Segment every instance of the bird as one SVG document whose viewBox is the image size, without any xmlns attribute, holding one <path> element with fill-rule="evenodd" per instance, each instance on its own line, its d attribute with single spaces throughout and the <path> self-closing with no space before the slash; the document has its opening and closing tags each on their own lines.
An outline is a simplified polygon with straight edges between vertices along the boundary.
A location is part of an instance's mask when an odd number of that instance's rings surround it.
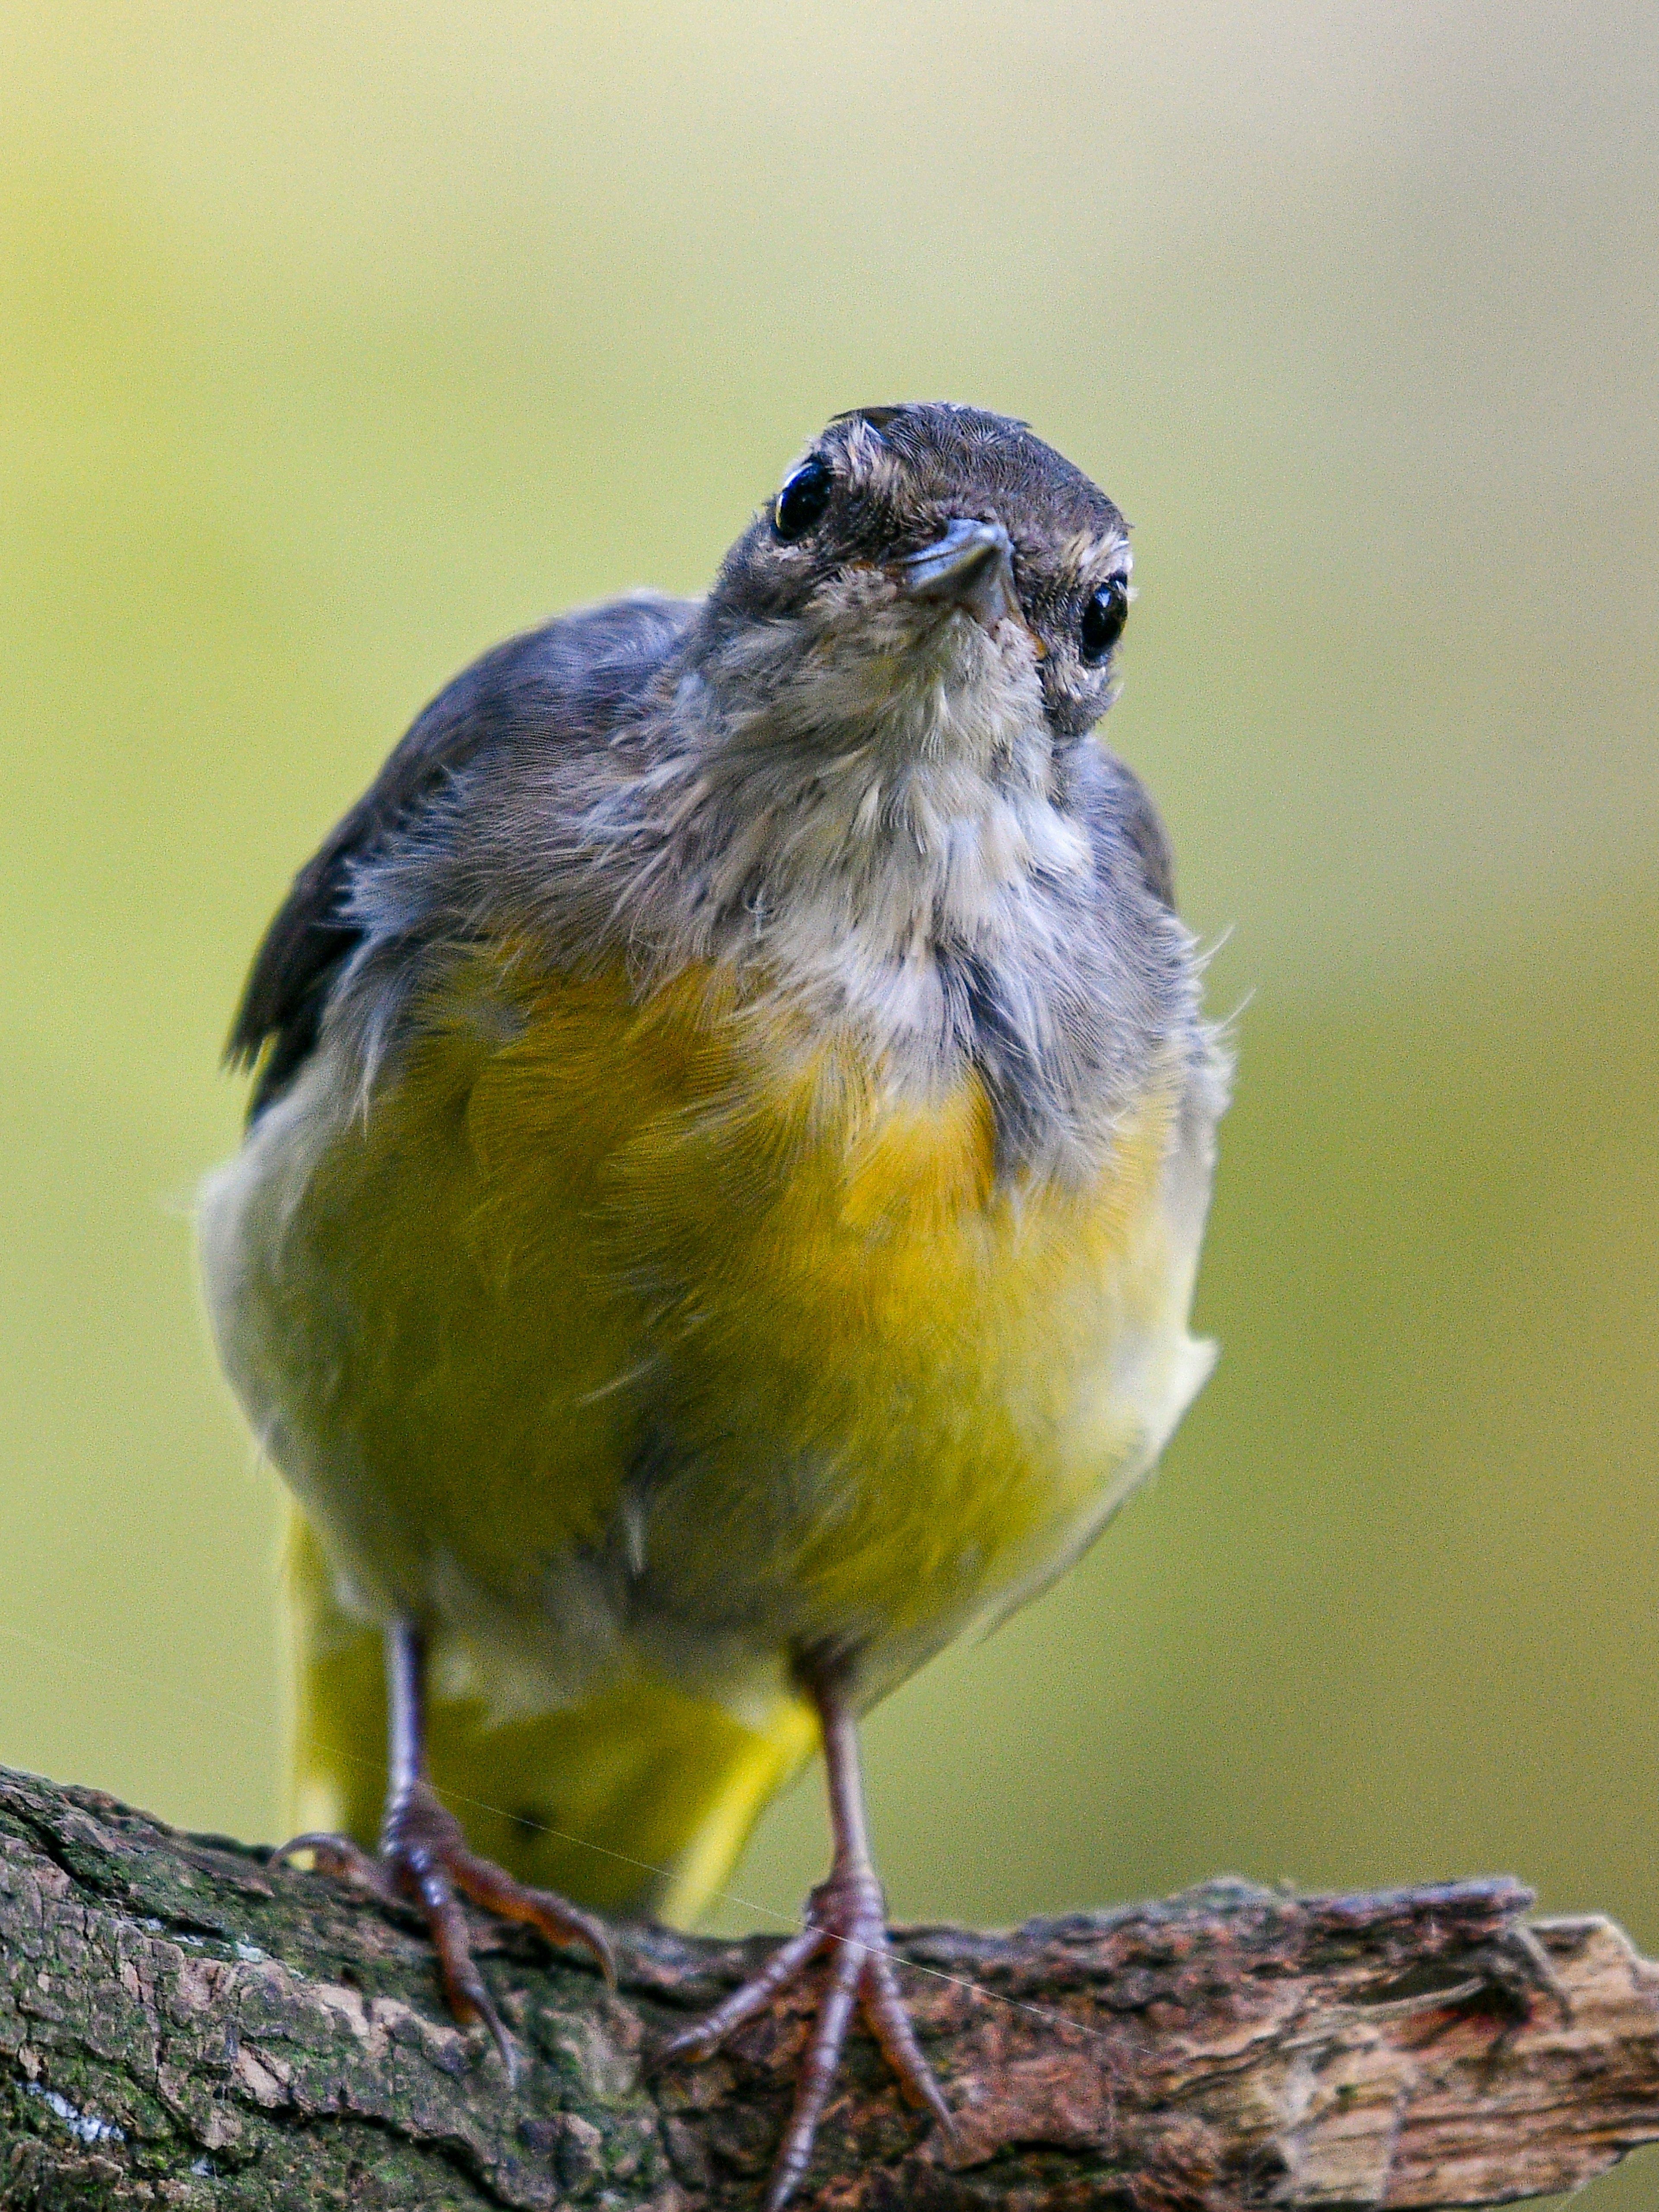
<svg viewBox="0 0 1659 2212">
<path fill-rule="evenodd" d="M 470 1946 L 464 1899 L 613 1966 L 607 1911 L 689 1919 L 720 1886 L 763 1807 L 810 1758 L 824 1759 L 834 1852 L 799 1928 L 757 1975 L 665 2047 L 665 2063 L 702 2057 L 805 1977 L 823 1978 L 766 2203 L 775 2212 L 801 2185 L 849 2033 L 861 2017 L 911 2101 L 948 2131 L 951 2107 L 908 2020 L 864 1805 L 858 1726 L 868 1710 L 954 1638 L 989 1630 L 1072 1565 L 1148 1472 L 1213 1362 L 1188 1323 L 1230 1056 L 1203 1009 L 1201 949 L 1176 911 L 1168 840 L 1144 785 L 1100 740 L 1132 599 L 1129 526 L 1103 492 L 1022 422 L 953 402 L 908 402 L 837 414 L 750 520 L 700 600 L 641 592 L 563 616 L 488 651 L 428 705 L 294 884 L 255 957 L 228 1049 L 253 1079 L 245 1142 L 200 1194 L 203 1280 L 220 1357 L 258 1443 L 290 1488 L 295 1853 L 422 1914 L 454 2014 L 514 2048 Z"/>
</svg>

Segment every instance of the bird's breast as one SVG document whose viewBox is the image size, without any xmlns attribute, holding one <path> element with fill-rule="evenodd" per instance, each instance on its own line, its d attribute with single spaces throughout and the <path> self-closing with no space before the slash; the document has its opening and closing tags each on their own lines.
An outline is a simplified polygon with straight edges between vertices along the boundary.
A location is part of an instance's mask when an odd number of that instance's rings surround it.
<svg viewBox="0 0 1659 2212">
<path fill-rule="evenodd" d="M 909 1664 L 969 1619 L 1054 1572 L 1156 1454 L 1208 1363 L 1185 1328 L 1201 1208 L 1185 1185 L 1207 1176 L 1207 1129 L 1194 1146 L 1181 1064 L 1157 1068 L 1087 1179 L 999 1179 L 994 1113 L 972 1066 L 903 1083 L 848 1030 L 804 1023 L 785 1002 L 711 967 L 635 1000 L 620 975 L 551 981 L 479 956 L 448 974 L 364 1119 L 301 1090 L 256 1130 L 251 1146 L 309 1148 L 251 1293 L 313 1340 L 301 1364 L 262 1326 L 264 1389 L 283 1401 L 261 1426 L 291 1438 L 299 1486 L 365 1575 L 492 1623 L 490 1634 L 595 1649 L 609 1637 L 684 1669 L 823 1642 L 887 1649 Z"/>
</svg>

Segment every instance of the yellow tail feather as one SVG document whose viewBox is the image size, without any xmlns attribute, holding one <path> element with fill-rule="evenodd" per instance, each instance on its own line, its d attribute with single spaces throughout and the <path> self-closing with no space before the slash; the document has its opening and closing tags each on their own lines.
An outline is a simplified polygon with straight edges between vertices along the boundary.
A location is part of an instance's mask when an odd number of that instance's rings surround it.
<svg viewBox="0 0 1659 2212">
<path fill-rule="evenodd" d="M 687 1926 L 726 1880 L 763 1808 L 817 1746 L 817 1721 L 805 1704 L 788 1702 L 764 1729 L 750 1729 L 713 1704 L 688 1697 L 659 1679 L 636 1675 L 570 1709 L 495 1724 L 478 1701 L 430 1698 L 428 1735 L 432 1781 L 463 1822 L 472 1846 L 522 1880 L 602 1910 L 650 1913 Z M 386 1708 L 379 1632 L 343 1613 L 333 1595 L 329 1571 L 308 1524 L 294 1513 L 287 1570 L 295 1692 L 290 1771 L 296 1826 L 346 1832 L 370 1846 L 378 1833 L 386 1778 Z"/>
</svg>

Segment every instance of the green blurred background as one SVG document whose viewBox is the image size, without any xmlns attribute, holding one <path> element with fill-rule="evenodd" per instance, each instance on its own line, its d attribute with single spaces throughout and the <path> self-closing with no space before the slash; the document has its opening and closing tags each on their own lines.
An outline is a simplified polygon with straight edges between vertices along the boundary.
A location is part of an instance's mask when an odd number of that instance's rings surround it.
<svg viewBox="0 0 1659 2212">
<path fill-rule="evenodd" d="M 987 1644 L 940 1660 L 871 1723 L 875 1820 L 896 1914 L 988 1918 L 1166 1890 L 1222 1869 L 1344 1886 L 1513 1869 L 1553 1909 L 1607 1908 L 1659 1948 L 1659 782 L 1655 750 L 1659 19 L 1649 4 L 1035 4 L 532 6 L 65 0 L 0 16 L 0 609 L 5 866 L 0 1759 L 112 1789 L 179 1820 L 270 1836 L 280 1823 L 273 1558 L 277 1501 L 211 1368 L 194 1286 L 187 1210 L 198 1174 L 236 1142 L 240 1095 L 216 1062 L 246 960 L 285 882 L 428 695 L 485 643 L 558 607 L 642 582 L 695 590 L 799 445 L 836 408 L 905 396 L 958 396 L 1024 416 L 1101 480 L 1135 522 L 1139 591 L 1111 735 L 1162 799 L 1194 924 L 1218 938 L 1212 1003 L 1246 1010 L 1200 1310 L 1224 1357 L 1154 1485 L 1063 1585 Z M 811 1786 L 775 1810 L 737 1875 L 730 1924 L 789 1913 L 819 1867 L 822 1820 Z M 1651 2166 L 1598 2185 L 1602 2207 L 1647 2202 Z"/>
</svg>

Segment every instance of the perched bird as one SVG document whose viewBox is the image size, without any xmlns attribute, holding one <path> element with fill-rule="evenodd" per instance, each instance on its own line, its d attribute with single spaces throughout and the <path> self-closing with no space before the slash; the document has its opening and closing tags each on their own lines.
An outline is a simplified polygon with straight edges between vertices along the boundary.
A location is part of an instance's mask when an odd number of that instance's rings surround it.
<svg viewBox="0 0 1659 2212">
<path fill-rule="evenodd" d="M 704 2054 L 822 1955 L 826 1984 L 768 2203 L 798 2185 L 853 2014 L 860 2010 L 913 2100 L 949 2115 L 904 2014 L 865 1825 L 855 1734 L 860 1715 L 956 1636 L 987 1628 L 1059 1576 L 1146 1474 L 1212 1364 L 1187 1323 L 1226 1078 L 1156 813 L 1139 782 L 1091 733 L 1109 702 L 1131 590 L 1127 526 L 1111 501 L 1023 424 L 957 404 L 916 403 L 836 416 L 738 541 L 702 601 L 638 595 L 560 619 L 490 651 L 434 700 L 293 886 L 255 961 L 230 1047 L 256 1073 L 246 1143 L 204 1189 L 200 1226 L 208 1296 L 222 1359 L 259 1440 L 295 1492 L 298 1795 L 318 1857 L 424 1910 L 453 2008 L 512 2047 L 469 1948 L 459 1894 L 610 1959 L 596 1905 L 690 1916 L 723 1879 L 761 1807 L 817 1745 L 827 1759 L 835 1858 L 794 1939 L 671 2051 Z M 381 1813 L 374 1753 L 389 1727 L 389 1782 Z"/>
</svg>

